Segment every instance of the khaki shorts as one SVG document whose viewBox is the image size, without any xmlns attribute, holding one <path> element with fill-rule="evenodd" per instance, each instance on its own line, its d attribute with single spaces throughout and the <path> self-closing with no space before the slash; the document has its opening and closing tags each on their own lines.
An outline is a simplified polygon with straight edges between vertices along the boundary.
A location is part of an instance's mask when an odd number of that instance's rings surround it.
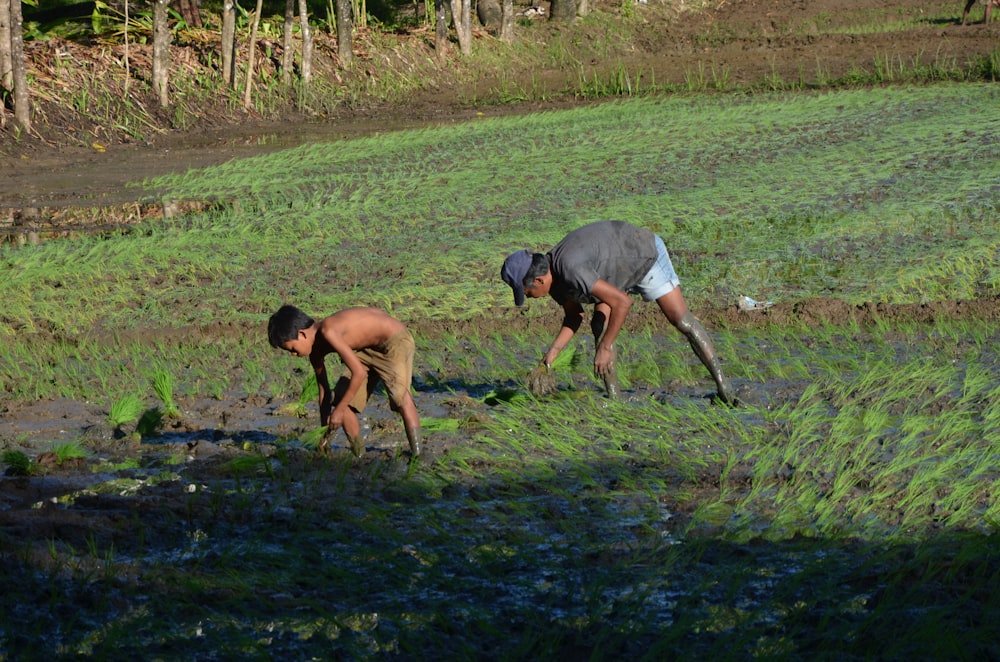
<svg viewBox="0 0 1000 662">
<path fill-rule="evenodd" d="M 368 371 L 365 381 L 349 405 L 358 412 L 363 411 L 372 393 L 380 382 L 384 383 L 391 403 L 396 407 L 401 406 L 411 387 L 413 359 L 415 352 L 415 342 L 409 330 L 403 330 L 393 336 L 381 346 L 355 350 L 355 354 Z M 343 380 L 350 381 L 350 371 L 346 370 L 339 386 L 347 387 Z"/>
</svg>

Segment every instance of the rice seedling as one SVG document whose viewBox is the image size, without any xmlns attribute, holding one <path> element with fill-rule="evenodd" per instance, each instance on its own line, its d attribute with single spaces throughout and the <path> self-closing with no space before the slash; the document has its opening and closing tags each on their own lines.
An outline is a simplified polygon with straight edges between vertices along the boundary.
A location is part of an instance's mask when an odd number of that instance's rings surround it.
<svg viewBox="0 0 1000 662">
<path fill-rule="evenodd" d="M 135 395 L 125 395 L 113 401 L 109 408 L 107 420 L 111 427 L 118 429 L 125 425 L 136 421 L 140 416 L 144 408 L 144 404 Z"/>
<path fill-rule="evenodd" d="M 174 399 L 174 378 L 172 373 L 168 370 L 164 368 L 158 368 L 154 373 L 152 380 L 152 385 L 154 392 L 164 406 L 162 414 L 167 418 L 179 418 L 181 414 L 180 410 Z"/>
<path fill-rule="evenodd" d="M 281 282 L 282 265 L 289 263 L 288 247 L 274 242 L 256 249 L 265 251 L 252 261 L 242 254 L 223 248 L 220 255 L 218 246 L 246 245 L 270 234 L 280 219 L 261 214 L 262 204 L 273 209 L 285 205 L 296 226 L 303 230 L 304 242 L 295 244 L 296 251 L 320 250 L 331 241 L 343 240 L 353 232 L 364 243 L 378 241 L 384 245 L 395 232 L 405 237 L 415 252 L 429 241 L 419 231 L 428 222 L 435 223 L 438 229 L 462 235 L 464 222 L 456 219 L 488 216 L 500 219 L 529 218 L 536 215 L 525 202 L 530 200 L 549 210 L 547 218 L 525 225 L 525 240 L 537 235 L 540 242 L 548 241 L 541 231 L 553 238 L 564 228 L 568 202 L 585 205 L 589 200 L 607 205 L 608 193 L 621 190 L 627 181 L 610 181 L 594 190 L 574 186 L 569 191 L 535 190 L 535 183 L 525 182 L 533 189 L 527 192 L 520 186 L 516 200 L 491 184 L 486 161 L 479 163 L 469 156 L 488 149 L 491 160 L 506 159 L 513 170 L 529 172 L 541 167 L 534 162 L 540 158 L 551 159 L 554 149 L 560 163 L 577 173 L 567 181 L 595 179 L 586 175 L 595 168 L 588 160 L 593 157 L 592 145 L 584 145 L 571 135 L 565 134 L 558 127 L 572 125 L 582 127 L 578 135 L 592 135 L 594 131 L 610 132 L 604 146 L 606 157 L 629 163 L 629 178 L 645 182 L 631 203 L 615 194 L 612 201 L 621 216 L 649 218 L 649 213 L 638 213 L 632 205 L 659 206 L 658 217 L 687 219 L 671 234 L 672 251 L 676 251 L 686 279 L 691 282 L 690 294 L 695 304 L 706 295 L 698 290 L 700 282 L 720 282 L 713 273 L 719 269 L 711 260 L 688 266 L 683 259 L 685 252 L 706 229 L 690 220 L 712 218 L 703 212 L 709 199 L 715 199 L 721 206 L 732 210 L 732 217 L 749 218 L 751 224 L 775 217 L 773 210 L 765 212 L 768 202 L 752 195 L 740 201 L 733 191 L 766 190 L 776 197 L 806 200 L 799 214 L 789 214 L 788 227 L 774 226 L 777 231 L 747 254 L 746 233 L 736 235 L 724 229 L 735 227 L 728 215 L 712 221 L 708 232 L 721 231 L 727 242 L 720 247 L 736 259 L 718 261 L 729 266 L 730 273 L 742 273 L 749 265 L 771 263 L 792 237 L 805 249 L 802 256 L 837 237 L 829 235 L 831 224 L 845 223 L 847 216 L 835 214 L 839 200 L 860 202 L 866 218 L 883 218 L 882 225 L 895 221 L 902 199 L 913 208 L 913 190 L 921 191 L 919 198 L 929 200 L 953 199 L 978 195 L 978 190 L 964 184 L 956 175 L 968 157 L 963 157 L 956 142 L 935 138 L 934 122 L 947 120 L 952 127 L 955 121 L 976 131 L 976 123 L 961 106 L 956 111 L 960 116 L 943 112 L 946 102 L 942 91 L 931 90 L 924 92 L 907 91 L 879 92 L 881 99 L 861 91 L 837 95 L 859 117 L 862 106 L 854 105 L 862 98 L 901 118 L 900 128 L 891 129 L 878 145 L 873 138 L 850 129 L 851 118 L 834 121 L 816 100 L 797 100 L 801 121 L 787 121 L 789 104 L 757 100 L 759 111 L 736 115 L 731 112 L 738 106 L 733 100 L 698 103 L 698 115 L 681 105 L 668 111 L 678 119 L 668 127 L 656 128 L 647 117 L 661 117 L 664 102 L 645 100 L 616 104 L 615 124 L 608 123 L 607 112 L 599 108 L 575 115 L 572 124 L 560 119 L 561 123 L 533 120 L 531 130 L 519 126 L 516 119 L 478 124 L 451 130 L 447 141 L 442 142 L 430 131 L 415 134 L 404 139 L 369 139 L 352 142 L 348 153 L 343 151 L 331 161 L 319 144 L 290 151 L 286 156 L 272 156 L 273 166 L 264 159 L 253 159 L 245 165 L 267 176 L 250 178 L 240 172 L 244 164 L 221 165 L 210 179 L 205 172 L 196 178 L 176 178 L 156 184 L 174 188 L 178 197 L 218 195 L 221 189 L 224 197 L 248 196 L 237 192 L 250 180 L 258 183 L 247 206 L 245 220 L 236 224 L 226 209 L 207 212 L 213 219 L 190 219 L 192 223 L 202 228 L 202 232 L 182 234 L 162 228 L 151 228 L 155 241 L 139 250 L 146 241 L 139 236 L 121 237 L 121 244 L 130 246 L 127 253 L 117 251 L 105 241 L 100 247 L 104 254 L 104 273 L 115 273 L 118 268 L 130 268 L 141 274 L 144 269 L 136 259 L 140 254 L 147 263 L 176 272 L 197 274 L 199 279 L 178 278 L 171 289 L 145 286 L 145 308 L 158 316 L 168 317 L 165 307 L 154 305 L 157 298 L 178 295 L 176 283 L 203 283 L 213 278 L 220 289 L 235 287 L 237 292 L 227 290 L 225 298 L 206 291 L 188 296 L 200 299 L 208 315 L 230 309 L 226 303 L 263 277 L 272 282 Z M 430 310 L 427 299 L 443 299 L 449 309 L 459 310 L 459 302 L 451 303 L 452 294 L 441 297 L 442 291 L 433 286 L 427 287 L 429 273 L 460 273 L 453 254 L 438 251 L 437 256 L 426 264 L 415 265 L 385 292 L 388 301 L 407 301 L 407 307 L 414 315 Z M 625 151 L 627 146 L 637 142 L 613 135 L 623 131 L 622 127 L 643 134 L 647 144 L 664 144 L 665 136 L 671 133 L 670 141 L 676 143 L 682 133 L 715 139 L 713 144 L 685 156 L 670 173 L 665 173 L 658 162 L 659 157 Z M 891 167 L 864 168 L 854 154 L 877 151 L 903 171 L 907 159 L 925 160 L 933 150 L 942 155 L 950 155 L 954 168 L 932 173 L 915 172 L 897 180 L 891 189 L 879 185 Z M 879 299 L 883 293 L 866 289 L 873 283 L 885 282 L 884 291 L 907 292 L 911 287 L 893 285 L 894 278 L 880 279 L 877 271 L 899 274 L 901 265 L 867 260 L 856 265 L 863 270 L 855 282 L 865 289 L 856 296 Z M 444 162 L 453 170 L 461 163 L 463 187 L 473 195 L 456 197 L 446 207 L 425 198 L 432 192 L 448 198 L 447 188 L 437 184 L 430 186 L 427 173 L 440 171 Z M 464 289 L 461 305 L 467 315 L 488 308 L 500 293 L 471 286 Z M 346 260 L 338 266 L 338 272 L 392 273 L 377 251 L 358 251 L 370 262 L 364 265 Z M 700 163 L 724 163 L 725 171 L 717 173 L 729 182 L 747 178 L 754 185 L 721 190 L 706 184 L 710 179 L 702 175 Z M 91 274 L 85 267 L 89 260 L 61 254 L 58 262 L 82 265 L 73 282 L 83 287 L 99 282 L 99 274 Z M 901 131 L 911 131 L 927 141 L 926 151 L 898 150 L 892 144 Z M 822 138 L 828 146 L 828 154 L 819 162 L 796 159 L 795 148 L 804 149 Z M 316 172 L 316 180 L 287 181 L 287 168 L 279 163 L 284 157 L 302 163 L 304 171 Z M 756 158 L 719 158 L 723 153 L 766 154 L 770 162 L 763 182 L 760 169 L 750 169 L 760 161 Z M 126 290 L 97 284 L 93 304 L 100 307 L 99 296 L 110 302 Z M 184 249 L 173 252 L 186 257 L 169 264 L 163 251 L 154 252 L 166 239 Z M 437 208 L 433 214 L 408 228 L 393 219 L 414 218 L 413 209 Z M 378 178 L 380 187 L 364 187 L 366 195 L 353 201 L 349 192 L 367 177 Z M 945 279 L 967 278 L 963 273 L 971 269 L 970 280 L 975 280 L 976 263 L 956 264 L 957 272 L 942 274 Z M 334 200 L 341 209 L 335 211 L 336 223 L 318 223 L 319 218 L 330 218 L 329 214 L 314 207 L 322 207 Z M 350 296 L 350 289 L 337 296 L 323 295 L 332 309 L 343 306 Z M 964 101 L 974 115 L 977 104 L 988 103 L 988 98 L 975 99 L 975 94 L 963 91 Z M 941 115 L 913 115 L 913 108 L 932 107 L 935 102 L 941 105 Z M 463 208 L 457 201 L 468 197 L 484 207 L 475 211 Z M 309 203 L 279 194 L 290 187 L 301 192 Z M 754 149 L 742 148 L 737 141 L 748 135 L 756 137 Z M 837 187 L 837 181 L 858 181 L 857 192 Z M 809 177 L 784 174 L 783 169 L 808 168 Z M 255 268 L 253 276 L 240 276 L 260 264 L 269 265 L 270 274 L 262 274 Z M 880 197 L 871 199 L 859 197 L 861 190 L 880 189 Z M 377 234 L 366 233 L 353 218 L 366 218 L 365 228 L 380 228 Z M 472 246 L 470 255 L 489 255 L 488 246 Z M 420 152 L 421 146 L 431 139 L 438 145 L 436 151 Z M 792 225 L 795 216 L 810 218 L 810 226 Z M 213 250 L 213 260 L 199 259 L 198 252 Z M 825 115 L 825 122 L 810 125 L 814 113 Z M 462 155 L 462 159 L 444 158 L 448 149 Z M 769 123 L 777 129 L 762 135 L 760 127 Z M 810 290 L 822 289 L 823 283 L 802 283 Z M 225 263 L 228 270 L 216 270 L 204 265 Z M 628 122 L 622 122 L 618 116 L 623 111 L 632 115 Z M 49 296 L 43 296 L 31 306 L 41 307 Z M 178 323 L 206 321 L 208 316 L 199 319 L 177 320 Z M 133 305 L 135 300 L 116 302 L 123 308 Z M 833 265 L 830 260 L 817 260 L 815 266 Z M 782 109 L 782 118 L 772 115 L 779 104 Z M 328 175 L 330 167 L 341 169 L 341 174 Z M 552 135 L 539 138 L 533 128 Z M 791 196 L 790 182 L 796 182 L 795 196 Z M 933 292 L 918 284 L 926 297 Z M 980 200 L 972 205 L 973 215 L 981 204 Z M 41 254 L 57 249 L 41 246 Z M 933 221 L 934 213 L 918 214 Z M 449 224 L 442 225 L 439 220 L 449 216 Z M 901 234 L 904 226 L 899 226 L 892 234 Z M 976 144 L 977 138 L 973 137 L 965 145 Z M 947 130 L 940 127 L 939 134 L 945 137 Z M 871 229 L 880 231 L 879 223 L 874 223 Z M 849 223 L 852 228 L 864 227 L 856 223 Z M 729 287 L 736 289 L 739 284 L 734 281 Z M 835 190 L 832 197 L 822 192 Z M 321 230 L 314 236 L 307 235 L 314 230 Z M 671 191 L 670 199 L 665 197 L 665 191 Z M 681 141 L 693 145 L 688 137 Z M 913 264 L 931 265 L 928 261 Z M 727 278 L 720 283 L 726 288 Z M 419 290 L 415 283 L 426 286 Z M 323 196 L 313 200 L 312 194 Z M 281 227 L 290 227 L 283 220 Z M 731 127 L 721 132 L 719 127 Z M 918 258 L 916 251 L 910 260 Z"/>
<path fill-rule="evenodd" d="M 328 433 L 328 426 L 320 426 L 309 430 L 303 434 L 299 435 L 299 439 L 303 445 L 307 448 L 315 450 L 318 449 L 320 444 L 327 435 Z"/>
<path fill-rule="evenodd" d="M 5 450 L 0 457 L 0 461 L 7 465 L 6 474 L 13 476 L 27 476 L 31 474 L 32 470 L 31 460 L 25 452 L 14 450 Z"/>
<path fill-rule="evenodd" d="M 78 459 L 84 459 L 90 455 L 83 447 L 79 441 L 67 441 L 53 444 L 52 451 L 55 454 L 58 464 L 62 464 L 68 461 Z"/>
<path fill-rule="evenodd" d="M 316 402 L 319 396 L 319 388 L 315 375 L 310 371 L 304 380 L 297 400 L 279 407 L 277 411 L 283 414 L 292 415 L 300 418 L 304 418 L 308 415 L 307 406 Z"/>
</svg>

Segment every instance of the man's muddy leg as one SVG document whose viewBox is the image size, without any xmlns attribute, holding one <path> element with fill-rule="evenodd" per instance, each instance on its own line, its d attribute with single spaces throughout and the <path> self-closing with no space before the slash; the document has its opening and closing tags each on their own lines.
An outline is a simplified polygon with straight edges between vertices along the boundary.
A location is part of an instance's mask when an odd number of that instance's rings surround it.
<svg viewBox="0 0 1000 662">
<path fill-rule="evenodd" d="M 728 380 L 723 373 L 720 362 L 716 354 L 711 340 L 706 330 L 700 322 L 688 309 L 679 288 L 676 288 L 656 301 L 662 311 L 673 325 L 686 337 L 695 353 L 711 375 L 716 384 L 719 398 L 724 402 L 731 405 L 737 404 L 734 392 Z"/>
<path fill-rule="evenodd" d="M 715 353 L 713 345 L 706 330 L 692 313 L 688 312 L 682 318 L 677 327 L 687 338 L 693 350 L 708 370 L 716 383 L 719 397 L 724 402 L 730 404 L 736 404 L 731 385 L 723 373 L 719 359 Z"/>
</svg>

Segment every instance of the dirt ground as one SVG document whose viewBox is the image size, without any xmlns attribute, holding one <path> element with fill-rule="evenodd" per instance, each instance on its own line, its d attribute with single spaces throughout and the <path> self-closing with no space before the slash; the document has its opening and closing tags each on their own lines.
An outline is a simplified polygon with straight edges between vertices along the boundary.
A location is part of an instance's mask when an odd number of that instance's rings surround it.
<svg viewBox="0 0 1000 662">
<path fill-rule="evenodd" d="M 842 15 L 854 25 L 867 8 L 884 8 L 877 0 L 721 0 L 707 13 L 679 15 L 670 25 L 650 24 L 623 62 L 629 69 L 649 71 L 657 82 L 682 84 L 692 71 L 727 72 L 730 84 L 752 84 L 773 75 L 785 81 L 815 78 L 818 69 L 834 79 L 886 56 L 909 65 L 916 61 L 953 60 L 958 63 L 989 56 L 1000 47 L 1000 23 L 960 25 L 963 2 L 955 0 L 952 18 L 942 21 L 930 20 L 907 32 L 841 34 L 807 26 L 828 25 Z M 70 133 L 57 125 L 36 125 L 35 135 L 15 142 L 9 123 L 0 133 L 0 221 L 28 209 L 56 209 L 131 202 L 123 183 L 160 174 L 213 164 L 310 139 L 339 139 L 387 129 L 462 121 L 478 114 L 520 113 L 577 103 L 571 99 L 496 108 L 470 108 L 461 101 L 460 90 L 441 85 L 401 106 L 348 111 L 322 125 L 289 121 L 276 123 L 248 117 L 205 123 L 183 133 L 166 133 L 145 144 L 109 141 L 103 152 L 61 137 Z M 113 537 L 128 509 L 143 508 L 142 502 L 125 507 L 113 497 L 90 496 L 79 508 L 56 508 L 50 500 L 95 482 L 95 476 L 78 462 L 55 466 L 50 458 L 38 457 L 47 473 L 31 478 L 0 477 L 0 525 L 10 538 L 66 539 L 81 547 L 89 535 Z M 303 425 L 295 417 L 275 415 L 275 404 L 262 398 L 178 402 L 186 417 L 169 427 L 158 444 L 142 444 L 141 454 L 163 460 L 175 455 L 208 460 L 235 455 L 247 443 L 268 442 Z M 0 441 L 5 449 L 19 446 L 22 439 L 86 439 L 90 447 L 109 458 L 127 457 L 141 452 L 128 438 L 104 427 L 105 405 L 64 401 L 28 403 L 0 402 Z M 1000 318 L 1000 302 L 992 299 L 968 302 L 942 302 L 920 306 L 850 306 L 834 300 L 780 304 L 764 313 L 744 314 L 734 307 L 698 313 L 709 327 L 855 318 L 863 322 L 877 315 L 926 321 L 941 313 Z M 380 402 L 370 421 L 368 462 L 398 454 L 403 439 L 397 424 Z M 449 417 L 458 409 L 470 420 L 486 412 L 486 404 L 426 389 L 420 407 L 423 415 Z M 525 72 L 526 80 L 543 81 L 555 92 L 577 77 L 578 71 Z M 938 4 L 929 0 L 907 1 L 901 11 L 936 15 Z M 431 458 L 447 452 L 447 445 L 426 445 Z M 241 333 L 239 329 L 204 329 L 204 334 Z M 525 323 L 514 317 L 496 321 L 506 327 Z M 430 336 L 441 330 L 429 325 L 416 331 Z M 46 112 L 47 118 L 71 118 L 66 113 Z M 981 22 L 982 6 L 977 6 L 972 17 Z M 209 474 L 216 463 L 206 462 L 201 471 Z M 150 490 L 141 500 L 163 498 Z M 448 331 L 457 335 L 462 330 L 451 324 Z M 184 498 L 174 495 L 179 509 Z M 645 309 L 637 317 L 656 313 Z"/>
</svg>

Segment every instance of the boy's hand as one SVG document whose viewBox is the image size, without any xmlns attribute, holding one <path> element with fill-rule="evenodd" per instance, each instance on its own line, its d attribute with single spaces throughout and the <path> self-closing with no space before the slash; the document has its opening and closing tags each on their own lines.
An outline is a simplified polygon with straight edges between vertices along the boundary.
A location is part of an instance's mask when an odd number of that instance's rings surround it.
<svg viewBox="0 0 1000 662">
<path fill-rule="evenodd" d="M 329 431 L 332 432 L 341 428 L 344 420 L 344 411 L 339 407 L 335 407 L 328 418 L 327 424 Z"/>
</svg>

